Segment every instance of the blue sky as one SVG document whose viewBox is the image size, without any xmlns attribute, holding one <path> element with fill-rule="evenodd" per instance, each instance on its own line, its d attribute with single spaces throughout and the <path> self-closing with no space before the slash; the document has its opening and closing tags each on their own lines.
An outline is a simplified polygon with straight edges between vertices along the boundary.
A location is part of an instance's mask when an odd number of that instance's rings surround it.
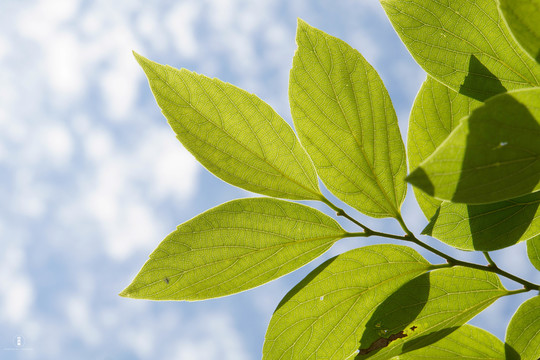
<svg viewBox="0 0 540 360">
<path fill-rule="evenodd" d="M 0 5 L 0 284 L 0 359 L 126 359 L 239 360 L 260 358 L 265 329 L 280 298 L 298 281 L 324 259 L 363 243 L 354 238 L 337 244 L 329 253 L 297 272 L 259 288 L 229 297 L 196 303 L 139 301 L 122 298 L 117 295 L 131 280 L 152 251 L 164 237 L 178 225 L 201 212 L 230 199 L 251 196 L 247 192 L 225 184 L 206 171 L 180 146 L 152 98 L 147 82 L 132 55 L 132 50 L 160 63 L 186 68 L 233 83 L 260 96 L 290 122 L 287 95 L 288 75 L 295 48 L 294 37 L 297 17 L 348 42 L 363 54 L 379 72 L 390 93 L 404 134 L 411 105 L 425 76 L 396 37 L 377 0 L 288 1 L 284 0 L 113 1 L 51 0 L 1 0 Z M 472 321 L 503 339 L 507 320 L 527 294 L 501 300 Z M 525 248 L 522 244 L 493 254 L 499 265 L 538 283 L 540 276 L 524 260 Z M 407 222 L 418 232 L 425 224 L 410 190 L 403 211 Z M 391 221 L 371 219 L 355 214 L 374 229 L 400 233 Z M 463 259 L 483 262 L 483 258 L 451 250 L 435 241 L 426 241 Z M 441 260 L 422 252 L 427 258 L 437 263 Z M 23 346 L 16 347 L 17 337 Z"/>
</svg>

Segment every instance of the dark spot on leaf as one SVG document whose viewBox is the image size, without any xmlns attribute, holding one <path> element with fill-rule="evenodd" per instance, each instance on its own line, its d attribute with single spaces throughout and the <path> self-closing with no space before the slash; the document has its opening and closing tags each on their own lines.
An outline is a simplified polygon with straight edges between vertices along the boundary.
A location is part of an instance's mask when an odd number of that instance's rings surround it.
<svg viewBox="0 0 540 360">
<path fill-rule="evenodd" d="M 168 285 L 170 281 L 168 277 L 165 277 L 164 280 L 167 285 Z"/>
<path fill-rule="evenodd" d="M 418 328 L 417 327 L 417 326 L 413 326 L 409 329 L 412 331 L 413 331 Z"/>
<path fill-rule="evenodd" d="M 364 349 L 359 349 L 359 351 L 358 355 L 364 355 L 369 353 L 373 351 L 379 350 L 383 348 L 388 346 L 391 342 L 401 338 L 407 337 L 407 333 L 406 335 L 403 331 L 398 332 L 400 333 L 393 334 L 391 335 L 387 338 L 382 337 L 374 341 L 368 348 Z"/>
</svg>

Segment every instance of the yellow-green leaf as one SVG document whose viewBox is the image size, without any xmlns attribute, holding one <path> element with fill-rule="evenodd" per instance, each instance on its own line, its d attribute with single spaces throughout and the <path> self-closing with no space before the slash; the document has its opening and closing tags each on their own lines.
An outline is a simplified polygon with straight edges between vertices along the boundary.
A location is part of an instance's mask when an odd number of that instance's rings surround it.
<svg viewBox="0 0 540 360">
<path fill-rule="evenodd" d="M 513 35 L 518 42 L 529 54 L 533 58 L 540 63 L 540 0 L 499 0 L 499 5 L 504 18 Z"/>
<path fill-rule="evenodd" d="M 250 198 L 232 201 L 213 208 L 182 224 L 157 247 L 134 280 L 120 295 L 127 297 L 156 300 L 200 300 L 228 295 L 255 287 L 284 275 L 302 266 L 325 252 L 338 240 L 348 235 L 334 220 L 317 210 L 304 205 L 268 198 Z"/>
<path fill-rule="evenodd" d="M 508 326 L 506 334 L 506 342 L 509 347 L 509 354 L 515 357 L 508 356 L 509 360 L 517 358 L 521 360 L 538 360 L 540 357 L 540 296 L 535 296 L 522 304 L 513 316 Z M 514 355 L 519 353 L 519 357 Z"/>
<path fill-rule="evenodd" d="M 406 193 L 406 184 L 403 180 L 407 172 L 404 145 L 400 134 L 397 118 L 388 93 L 377 73 L 360 53 L 341 40 L 327 34 L 299 20 L 296 40 L 298 45 L 290 75 L 289 96 L 294 124 L 302 143 L 310 155 L 324 184 L 336 197 L 365 214 L 376 217 L 397 217 Z"/>
<path fill-rule="evenodd" d="M 495 96 L 486 101 L 483 106 L 476 108 L 469 117 L 463 119 L 432 155 L 422 162 L 407 178 L 410 183 L 436 198 L 460 203 L 477 204 L 496 202 L 513 198 L 540 190 L 540 87 L 513 91 Z"/>
<path fill-rule="evenodd" d="M 505 360 L 505 346 L 497 337 L 482 329 L 469 325 L 464 325 L 455 329 L 450 329 L 450 334 L 435 342 L 425 347 L 407 352 L 391 358 L 391 360 L 416 360 L 420 359 L 433 360 L 454 360 L 458 359 L 483 360 Z"/>
<path fill-rule="evenodd" d="M 361 348 L 367 353 L 356 358 L 385 360 L 402 353 L 429 346 L 446 336 L 457 327 L 461 326 L 501 297 L 508 294 L 497 276 L 491 272 L 456 266 L 456 267 L 440 269 L 421 275 L 403 286 L 382 303 L 372 316 L 370 324 L 379 324 L 386 330 L 385 339 L 394 334 L 395 339 L 386 346 L 366 352 L 378 338 L 373 334 L 364 335 L 366 340 L 361 341 Z M 396 337 L 400 333 L 406 336 Z M 414 319 L 411 314 L 415 315 Z"/>
<path fill-rule="evenodd" d="M 471 111 L 483 103 L 460 94 L 428 76 L 417 95 L 412 108 L 409 123 L 407 143 L 407 153 L 410 170 L 419 166 L 421 162 L 428 158 L 457 125 L 461 119 L 469 115 Z M 419 205 L 427 219 L 431 219 L 441 204 L 441 200 L 436 199 L 413 186 L 415 196 Z"/>
<path fill-rule="evenodd" d="M 317 176 L 312 163 L 290 126 L 267 104 L 254 95 L 227 83 L 201 75 L 184 69 L 180 70 L 153 62 L 135 53 L 137 60 L 145 72 L 156 100 L 167 120 L 181 142 L 207 169 L 226 182 L 253 192 L 271 196 L 292 199 L 321 199 Z"/>
<path fill-rule="evenodd" d="M 380 0 L 396 31 L 415 59 L 426 72 L 442 83 L 463 94 L 482 101 L 496 94 L 514 89 L 538 86 L 540 79 L 540 68 L 514 40 L 498 10 L 497 0 L 454 1 L 440 0 Z"/>
<path fill-rule="evenodd" d="M 492 251 L 513 245 L 521 241 L 528 240 L 540 234 L 540 191 L 517 198 L 489 204 L 475 205 L 458 204 L 445 201 L 427 226 L 423 233 L 434 237 L 454 247 L 465 250 Z"/>
<path fill-rule="evenodd" d="M 348 359 L 358 347 L 360 338 L 370 317 L 380 303 L 402 285 L 430 268 L 430 264 L 415 251 L 409 247 L 393 245 L 374 245 L 352 250 L 328 260 L 313 271 L 287 294 L 274 313 L 267 330 L 263 351 L 263 360 L 310 359 Z M 378 332 L 378 328 L 368 330 Z"/>
<path fill-rule="evenodd" d="M 527 243 L 527 254 L 530 261 L 533 266 L 540 271 L 540 235 L 528 240 Z"/>
</svg>

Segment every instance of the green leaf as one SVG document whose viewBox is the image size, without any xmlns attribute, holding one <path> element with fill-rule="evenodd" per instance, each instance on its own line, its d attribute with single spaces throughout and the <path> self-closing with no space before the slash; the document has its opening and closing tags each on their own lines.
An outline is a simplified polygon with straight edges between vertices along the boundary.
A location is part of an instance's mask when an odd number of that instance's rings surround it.
<svg viewBox="0 0 540 360">
<path fill-rule="evenodd" d="M 120 294 L 126 297 L 156 300 L 198 300 L 223 296 L 246 290 L 270 281 L 297 269 L 325 252 L 339 239 L 348 235 L 333 219 L 319 211 L 304 205 L 268 198 L 247 198 L 228 202 L 207 211 L 179 226 L 177 230 L 168 235 L 152 254 L 132 283 Z"/>
<path fill-rule="evenodd" d="M 149 83 L 158 104 L 178 138 L 183 144 L 206 168 L 224 181 L 250 191 L 266 195 L 291 199 L 307 199 L 322 200 L 314 166 L 289 125 L 268 105 L 254 95 L 217 79 L 212 79 L 184 69 L 179 70 L 153 62 L 135 53 L 137 60 L 147 75 Z"/>
<path fill-rule="evenodd" d="M 402 285 L 430 268 L 430 264 L 415 251 L 409 247 L 393 245 L 373 245 L 349 251 L 328 260 L 313 271 L 287 294 L 274 313 L 268 328 L 263 349 L 263 359 L 347 359 L 358 347 L 358 342 L 369 318 L 379 304 Z"/>
<path fill-rule="evenodd" d="M 540 190 L 540 106 L 540 88 L 533 88 L 514 91 L 498 95 L 486 101 L 484 105 L 474 110 L 470 116 L 462 120 L 431 156 L 424 161 L 407 177 L 407 181 L 436 198 L 456 202 L 474 204 L 489 203 L 509 199 Z"/>
<path fill-rule="evenodd" d="M 350 359 L 360 350 L 362 358 L 373 356 L 383 359 L 387 359 L 404 351 L 410 351 L 438 340 L 446 334 L 447 329 L 461 325 L 501 296 L 508 294 L 494 274 L 472 269 L 457 267 L 424 272 L 437 266 L 431 266 L 413 250 L 407 247 L 391 245 L 375 245 L 350 251 L 329 260 L 311 273 L 286 295 L 274 313 L 267 332 L 263 353 L 264 359 Z"/>
<path fill-rule="evenodd" d="M 370 320 L 371 324 L 380 324 L 386 330 L 386 334 L 393 334 L 395 339 L 383 347 L 371 348 L 379 339 L 375 333 L 365 334 L 361 342 L 361 347 L 367 354 L 358 356 L 357 359 L 385 359 L 430 345 L 438 341 L 466 322 L 493 303 L 497 299 L 509 293 L 502 285 L 498 277 L 493 273 L 469 268 L 457 267 L 439 269 L 420 276 L 406 284 L 381 304 Z M 417 314 L 411 321 L 410 312 Z"/>
<path fill-rule="evenodd" d="M 365 214 L 375 217 L 397 217 L 406 193 L 406 184 L 403 180 L 407 172 L 404 145 L 400 134 L 397 118 L 388 93 L 377 73 L 361 54 L 343 41 L 327 34 L 299 20 L 296 40 L 298 45 L 290 75 L 289 96 L 294 124 L 302 143 L 313 160 L 323 182 L 336 197 Z"/>
<path fill-rule="evenodd" d="M 540 62 L 540 0 L 499 0 L 499 5 L 504 18 L 514 37 L 518 42 L 529 54 L 533 58 Z"/>
<path fill-rule="evenodd" d="M 540 296 L 536 296 L 522 303 L 513 316 L 508 326 L 506 336 L 506 343 L 513 352 L 519 354 L 521 360 L 537 360 L 540 355 Z"/>
<path fill-rule="evenodd" d="M 454 247 L 465 250 L 492 251 L 513 245 L 521 241 L 527 240 L 540 234 L 540 191 L 520 197 L 496 203 L 477 205 L 467 205 L 448 202 L 443 202 L 439 210 L 426 228 L 423 233 L 434 237 Z"/>
<path fill-rule="evenodd" d="M 454 91 L 428 76 L 415 99 L 410 117 L 407 144 L 407 152 L 410 170 L 419 166 L 421 162 L 428 158 L 457 125 L 462 118 L 469 115 L 471 111 L 483 103 Z M 427 219 L 431 219 L 442 202 L 413 186 L 415 196 L 419 205 Z"/>
<path fill-rule="evenodd" d="M 486 360 L 505 360 L 505 350 L 504 345 L 497 337 L 482 329 L 469 325 L 463 325 L 450 333 L 450 334 L 428 346 L 408 352 L 402 354 L 394 357 L 390 360 L 415 360 L 419 359 L 438 360 L 453 360 L 457 359 Z"/>
<path fill-rule="evenodd" d="M 530 261 L 533 266 L 540 271 L 540 235 L 526 241 L 528 242 L 527 243 L 527 254 Z"/>
<path fill-rule="evenodd" d="M 499 13 L 496 0 L 455 1 L 431 0 L 381 0 L 384 9 L 398 34 L 420 66 L 429 74 L 442 83 L 463 94 L 482 101 L 498 93 L 513 89 L 538 86 L 540 77 L 540 67 L 516 44 Z"/>
</svg>

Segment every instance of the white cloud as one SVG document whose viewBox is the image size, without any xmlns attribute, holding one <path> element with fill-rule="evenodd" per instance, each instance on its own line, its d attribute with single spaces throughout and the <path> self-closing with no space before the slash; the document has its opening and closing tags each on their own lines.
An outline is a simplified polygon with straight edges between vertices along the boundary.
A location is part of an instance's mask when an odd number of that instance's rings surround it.
<svg viewBox="0 0 540 360">
<path fill-rule="evenodd" d="M 178 4 L 170 10 L 164 20 L 165 23 L 171 35 L 172 43 L 176 48 L 181 57 L 189 59 L 193 59 L 197 54 L 198 48 L 195 33 L 195 21 L 199 18 L 201 10 L 200 4 L 197 2 L 184 2 Z M 159 38 L 159 34 L 154 34 L 154 37 Z"/>
<path fill-rule="evenodd" d="M 2 323 L 23 324 L 29 318 L 31 309 L 34 302 L 34 287 L 25 269 L 26 256 L 22 248 L 14 246 L 8 246 L 5 241 L 0 259 L 0 281 L 2 285 L 0 288 L 0 311 Z"/>
<path fill-rule="evenodd" d="M 80 296 L 73 296 L 64 300 L 64 306 L 66 317 L 70 323 L 71 328 L 77 333 L 78 337 L 84 341 L 89 346 L 95 346 L 102 342 L 102 336 L 97 326 L 96 319 L 93 317 L 92 310 L 87 298 Z"/>
<path fill-rule="evenodd" d="M 242 360 L 251 358 L 247 353 L 240 334 L 236 330 L 229 316 L 225 314 L 215 312 L 196 318 L 194 322 L 185 327 L 189 329 L 188 334 L 177 342 L 174 347 L 176 350 L 170 355 L 166 358 L 176 359 L 205 360 L 221 359 L 224 360 Z"/>
</svg>

